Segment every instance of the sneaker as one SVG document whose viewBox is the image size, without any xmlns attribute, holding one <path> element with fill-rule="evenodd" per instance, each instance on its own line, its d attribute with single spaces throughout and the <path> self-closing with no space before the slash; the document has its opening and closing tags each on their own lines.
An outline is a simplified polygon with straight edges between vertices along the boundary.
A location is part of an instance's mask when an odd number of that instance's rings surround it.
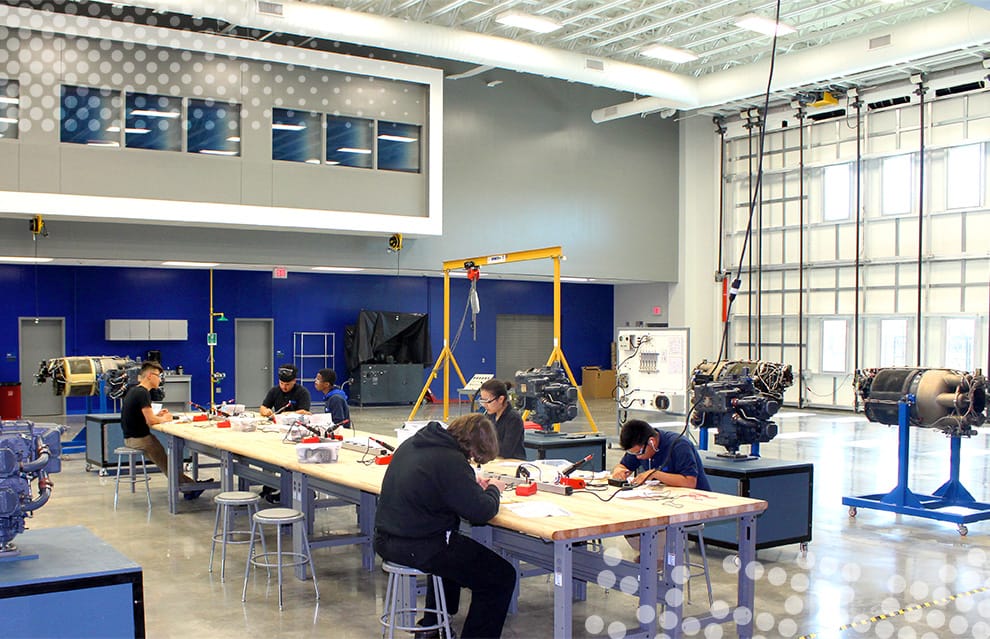
<svg viewBox="0 0 990 639">
<path fill-rule="evenodd" d="M 261 495 L 268 503 L 277 505 L 281 503 L 280 491 L 272 490 L 267 491 L 263 491 Z"/>
<path fill-rule="evenodd" d="M 200 489 L 196 490 L 184 491 L 183 498 L 186 500 L 193 500 L 197 499 L 204 493 L 205 489 Z M 193 483 L 200 484 L 212 483 L 215 481 L 212 479 L 205 479 L 203 480 L 199 480 Z"/>
</svg>

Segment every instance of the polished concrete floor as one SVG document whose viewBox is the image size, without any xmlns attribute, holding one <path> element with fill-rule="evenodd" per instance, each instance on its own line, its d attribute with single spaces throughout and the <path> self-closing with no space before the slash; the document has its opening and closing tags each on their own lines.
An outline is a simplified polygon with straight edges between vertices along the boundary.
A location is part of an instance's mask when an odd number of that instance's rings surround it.
<svg viewBox="0 0 990 639">
<path fill-rule="evenodd" d="M 777 418 L 781 434 L 762 449 L 763 457 L 814 462 L 813 538 L 806 553 L 796 544 L 760 550 L 753 572 L 756 578 L 756 634 L 760 637 L 882 637 L 910 638 L 990 637 L 990 522 L 971 523 L 962 537 L 954 524 L 863 509 L 852 519 L 840 498 L 893 489 L 897 475 L 897 428 L 870 423 L 860 416 L 785 410 Z M 228 637 L 377 637 L 377 618 L 386 586 L 383 572 L 364 572 L 354 548 L 317 549 L 314 555 L 322 599 L 315 603 L 312 582 L 287 579 L 285 610 L 279 613 L 274 586 L 263 575 L 251 577 L 246 604 L 241 599 L 245 547 L 232 547 L 225 582 L 208 570 L 214 509 L 209 492 L 197 501 L 183 502 L 181 515 L 168 515 L 165 478 L 156 473 L 151 480 L 153 508 L 148 512 L 143 494 L 122 494 L 117 512 L 113 508 L 113 478 L 88 470 L 84 454 L 69 455 L 55 481 L 54 497 L 27 522 L 31 529 L 83 525 L 143 567 L 147 635 L 154 638 L 211 636 Z M 637 623 L 634 598 L 590 584 L 586 601 L 574 603 L 574 637 L 621 637 Z M 949 440 L 936 431 L 912 430 L 910 487 L 921 493 L 931 493 L 949 477 Z M 552 637 L 552 584 L 543 576 L 523 582 L 518 613 L 508 618 L 503 637 Z M 962 442 L 962 479 L 978 501 L 990 501 L 988 427 L 977 436 Z M 408 407 L 354 407 L 351 415 L 359 430 L 389 434 L 408 416 Z M 708 549 L 717 608 L 735 597 L 734 554 L 725 549 Z M 347 530 L 356 524 L 351 508 L 322 510 L 315 524 L 320 531 Z M 602 434 L 616 434 L 614 403 L 593 399 L 589 404 Z M 737 636 L 733 627 L 688 629 L 689 635 L 709 639 Z M 704 612 L 704 583 L 695 579 L 689 613 Z M 564 426 L 574 432 L 588 429 L 587 420 L 583 417 Z M 421 410 L 417 419 L 439 416 L 437 406 Z M 621 540 L 613 546 L 628 558 L 633 553 Z M 620 450 L 608 450 L 609 466 L 618 461 Z M 79 429 L 80 416 L 66 417 L 69 427 Z M 654 420 L 666 427 L 677 428 L 676 420 Z"/>
</svg>

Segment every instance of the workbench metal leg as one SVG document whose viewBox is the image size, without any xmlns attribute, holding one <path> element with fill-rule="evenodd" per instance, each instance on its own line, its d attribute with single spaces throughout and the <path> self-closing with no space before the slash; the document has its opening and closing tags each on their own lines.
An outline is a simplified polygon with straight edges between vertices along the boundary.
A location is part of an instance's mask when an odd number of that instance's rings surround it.
<svg viewBox="0 0 990 639">
<path fill-rule="evenodd" d="M 230 451 L 221 451 L 220 455 L 221 477 L 221 491 L 225 492 L 234 490 L 233 455 Z"/>
<path fill-rule="evenodd" d="M 178 513 L 179 487 L 179 482 L 182 475 L 182 453 L 184 446 L 184 439 L 174 436 L 169 436 L 168 441 L 168 459 L 167 463 L 168 469 L 168 478 L 167 476 L 169 512 L 174 515 Z"/>
<path fill-rule="evenodd" d="M 377 504 L 377 496 L 362 490 L 360 497 L 360 502 L 357 508 L 357 512 L 358 524 L 361 536 L 368 540 L 361 544 L 362 562 L 364 569 L 370 572 L 374 570 L 375 560 L 375 554 L 373 546 L 374 533 L 375 515 Z"/>
<path fill-rule="evenodd" d="M 302 473 L 283 470 L 282 475 L 284 487 L 286 476 L 291 479 L 291 492 L 292 508 L 304 513 L 311 509 L 312 491 L 309 486 L 309 477 Z M 303 555 L 309 555 L 310 549 L 304 547 L 306 544 L 305 527 L 309 523 L 304 521 L 301 525 L 295 525 L 291 526 L 292 536 L 293 552 Z M 307 564 L 303 563 L 295 567 L 295 572 L 298 579 L 306 580 L 308 576 L 307 569 Z M 285 495 L 283 491 L 281 499 L 285 500 Z"/>
<path fill-rule="evenodd" d="M 657 619 L 656 614 L 659 595 L 659 590 L 657 576 L 659 567 L 662 566 L 661 559 L 658 555 L 658 530 L 653 529 L 640 533 L 640 564 L 639 587 L 639 605 L 641 611 L 648 607 L 654 611 L 652 615 L 639 615 L 642 620 L 639 627 L 650 637 L 655 637 L 657 633 Z"/>
<path fill-rule="evenodd" d="M 554 639 L 570 639 L 572 632 L 573 570 L 573 544 L 569 541 L 554 541 Z"/>
<path fill-rule="evenodd" d="M 737 587 L 738 595 L 737 604 L 738 608 L 734 616 L 737 621 L 737 631 L 739 639 L 751 639 L 753 635 L 753 626 L 755 599 L 755 582 L 753 576 L 753 571 L 747 568 L 756 560 L 756 517 L 752 515 L 745 515 L 739 518 L 738 527 L 738 546 L 740 565 Z"/>
<path fill-rule="evenodd" d="M 665 590 L 663 598 L 665 616 L 671 628 L 665 630 L 665 637 L 672 639 L 679 639 L 682 635 L 684 593 L 689 567 L 685 565 L 685 557 L 684 546 L 686 537 L 681 526 L 667 527 L 666 534 L 664 565 L 664 576 Z"/>
</svg>

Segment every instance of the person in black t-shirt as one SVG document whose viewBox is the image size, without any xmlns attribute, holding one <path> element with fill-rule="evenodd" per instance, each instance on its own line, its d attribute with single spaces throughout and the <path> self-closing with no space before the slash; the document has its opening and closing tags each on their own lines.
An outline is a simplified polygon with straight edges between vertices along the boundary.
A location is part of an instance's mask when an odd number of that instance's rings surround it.
<svg viewBox="0 0 990 639">
<path fill-rule="evenodd" d="M 159 363 L 152 361 L 144 361 L 139 371 L 137 384 L 126 391 L 121 407 L 121 423 L 125 445 L 143 451 L 146 457 L 156 464 L 163 474 L 167 476 L 168 462 L 167 453 L 159 440 L 151 434 L 150 425 L 171 421 L 173 417 L 165 407 L 157 413 L 153 412 L 150 391 L 160 386 L 163 369 Z M 203 491 L 201 490 L 184 492 L 185 499 L 196 499 Z M 194 483 L 193 479 L 183 474 L 180 479 L 180 484 Z"/>
<path fill-rule="evenodd" d="M 288 363 L 280 366 L 278 370 L 278 384 L 270 389 L 266 395 L 259 409 L 259 414 L 264 417 L 270 417 L 283 412 L 294 412 L 302 414 L 308 414 L 311 407 L 311 398 L 308 390 L 298 383 L 298 369 L 294 364 Z"/>
</svg>

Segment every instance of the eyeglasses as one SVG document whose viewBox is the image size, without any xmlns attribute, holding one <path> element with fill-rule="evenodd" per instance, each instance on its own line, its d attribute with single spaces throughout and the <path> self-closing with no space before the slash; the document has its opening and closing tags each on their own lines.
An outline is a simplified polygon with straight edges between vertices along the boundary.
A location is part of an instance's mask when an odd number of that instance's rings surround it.
<svg viewBox="0 0 990 639">
<path fill-rule="evenodd" d="M 150 375 L 154 375 L 160 378 L 162 377 L 162 373 L 158 371 L 150 371 L 146 374 Z"/>
<path fill-rule="evenodd" d="M 652 446 L 652 440 L 648 440 L 646 444 L 641 445 L 638 450 L 628 449 L 626 452 L 635 456 L 638 456 L 646 453 L 648 446 Z"/>
<path fill-rule="evenodd" d="M 487 405 L 497 400 L 499 398 L 495 397 L 494 397 L 487 399 L 483 399 L 479 398 L 478 402 L 483 405 Z"/>
</svg>

